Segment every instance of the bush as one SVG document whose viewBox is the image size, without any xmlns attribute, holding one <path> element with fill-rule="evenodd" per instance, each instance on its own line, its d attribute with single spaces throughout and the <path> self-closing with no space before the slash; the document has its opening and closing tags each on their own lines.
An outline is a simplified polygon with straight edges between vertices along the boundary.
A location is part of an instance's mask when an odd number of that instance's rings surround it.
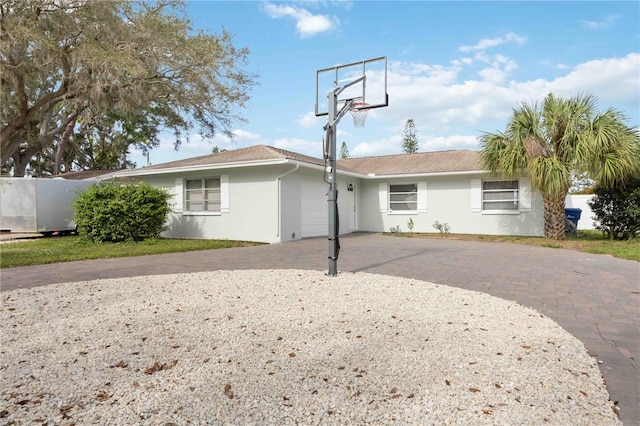
<svg viewBox="0 0 640 426">
<path fill-rule="evenodd" d="M 93 185 L 74 199 L 73 206 L 75 211 L 74 221 L 77 225 L 78 234 L 83 238 L 97 242 L 141 241 L 151 238 L 156 238 L 165 228 L 166 216 L 170 211 L 168 203 L 170 196 L 167 192 L 144 183 L 130 184 L 123 184 L 110 182 Z"/>
<path fill-rule="evenodd" d="M 595 197 L 589 202 L 588 202 L 597 219 L 601 223 L 595 228 L 603 231 L 608 238 L 614 240 L 627 240 L 633 237 L 640 235 L 640 177 L 629 181 L 622 185 L 616 185 L 613 189 L 609 189 L 598 186 L 595 190 Z"/>
</svg>

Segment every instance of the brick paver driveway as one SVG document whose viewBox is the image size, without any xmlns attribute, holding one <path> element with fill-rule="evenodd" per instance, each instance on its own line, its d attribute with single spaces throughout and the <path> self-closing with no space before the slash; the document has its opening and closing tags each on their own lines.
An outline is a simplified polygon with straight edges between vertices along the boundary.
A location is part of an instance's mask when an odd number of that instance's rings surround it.
<svg viewBox="0 0 640 426">
<path fill-rule="evenodd" d="M 640 355 L 640 263 L 601 255 L 592 255 L 573 251 L 499 243 L 385 237 L 378 234 L 353 234 L 341 238 L 342 251 L 338 263 L 339 271 L 360 271 L 412 278 L 484 292 L 531 307 L 551 318 L 583 342 L 591 355 L 598 358 L 612 401 L 618 401 L 621 420 L 627 425 L 640 424 L 640 372 L 638 362 Z M 141 275 L 147 275 L 229 269 L 297 268 L 327 270 L 327 239 L 319 238 L 266 246 L 78 262 L 6 269 L 1 271 L 2 290 L 63 282 Z"/>
</svg>

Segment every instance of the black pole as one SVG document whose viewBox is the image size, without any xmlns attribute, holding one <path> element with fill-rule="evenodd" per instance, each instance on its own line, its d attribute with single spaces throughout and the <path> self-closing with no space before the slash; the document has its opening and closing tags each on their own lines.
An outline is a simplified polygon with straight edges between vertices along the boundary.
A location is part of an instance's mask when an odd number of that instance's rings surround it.
<svg viewBox="0 0 640 426">
<path fill-rule="evenodd" d="M 327 138 L 327 154 L 329 178 L 329 188 L 327 196 L 328 208 L 328 276 L 337 276 L 337 261 L 339 253 L 339 232 L 338 225 L 339 223 L 337 199 L 338 201 L 336 158 L 337 145 L 336 141 L 337 109 L 337 96 L 334 90 L 329 95 Z"/>
</svg>

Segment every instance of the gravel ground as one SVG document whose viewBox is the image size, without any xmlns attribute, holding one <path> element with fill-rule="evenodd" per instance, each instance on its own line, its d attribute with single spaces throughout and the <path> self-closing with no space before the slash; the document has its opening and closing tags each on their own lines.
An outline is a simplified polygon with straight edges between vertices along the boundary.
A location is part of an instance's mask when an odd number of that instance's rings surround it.
<svg viewBox="0 0 640 426">
<path fill-rule="evenodd" d="M 546 424 L 619 425 L 595 359 L 589 356 L 582 343 L 537 311 L 489 295 L 420 281 L 362 273 L 344 273 L 332 279 L 317 271 L 285 270 L 254 270 L 139 277 L 61 284 L 2 293 L 0 368 L 0 419 L 4 424 L 107 425 L 262 424 Z"/>
</svg>

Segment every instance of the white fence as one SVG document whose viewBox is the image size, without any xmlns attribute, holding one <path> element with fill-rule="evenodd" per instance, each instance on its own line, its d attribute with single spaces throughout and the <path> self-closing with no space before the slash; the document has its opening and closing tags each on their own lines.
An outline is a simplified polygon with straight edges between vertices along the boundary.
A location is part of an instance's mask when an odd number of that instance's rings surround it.
<svg viewBox="0 0 640 426">
<path fill-rule="evenodd" d="M 565 208 L 579 208 L 582 210 L 580 219 L 578 222 L 578 229 L 589 230 L 595 229 L 594 220 L 595 215 L 587 203 L 587 201 L 591 200 L 595 195 L 573 195 L 569 194 L 566 199 L 565 204 Z"/>
</svg>

